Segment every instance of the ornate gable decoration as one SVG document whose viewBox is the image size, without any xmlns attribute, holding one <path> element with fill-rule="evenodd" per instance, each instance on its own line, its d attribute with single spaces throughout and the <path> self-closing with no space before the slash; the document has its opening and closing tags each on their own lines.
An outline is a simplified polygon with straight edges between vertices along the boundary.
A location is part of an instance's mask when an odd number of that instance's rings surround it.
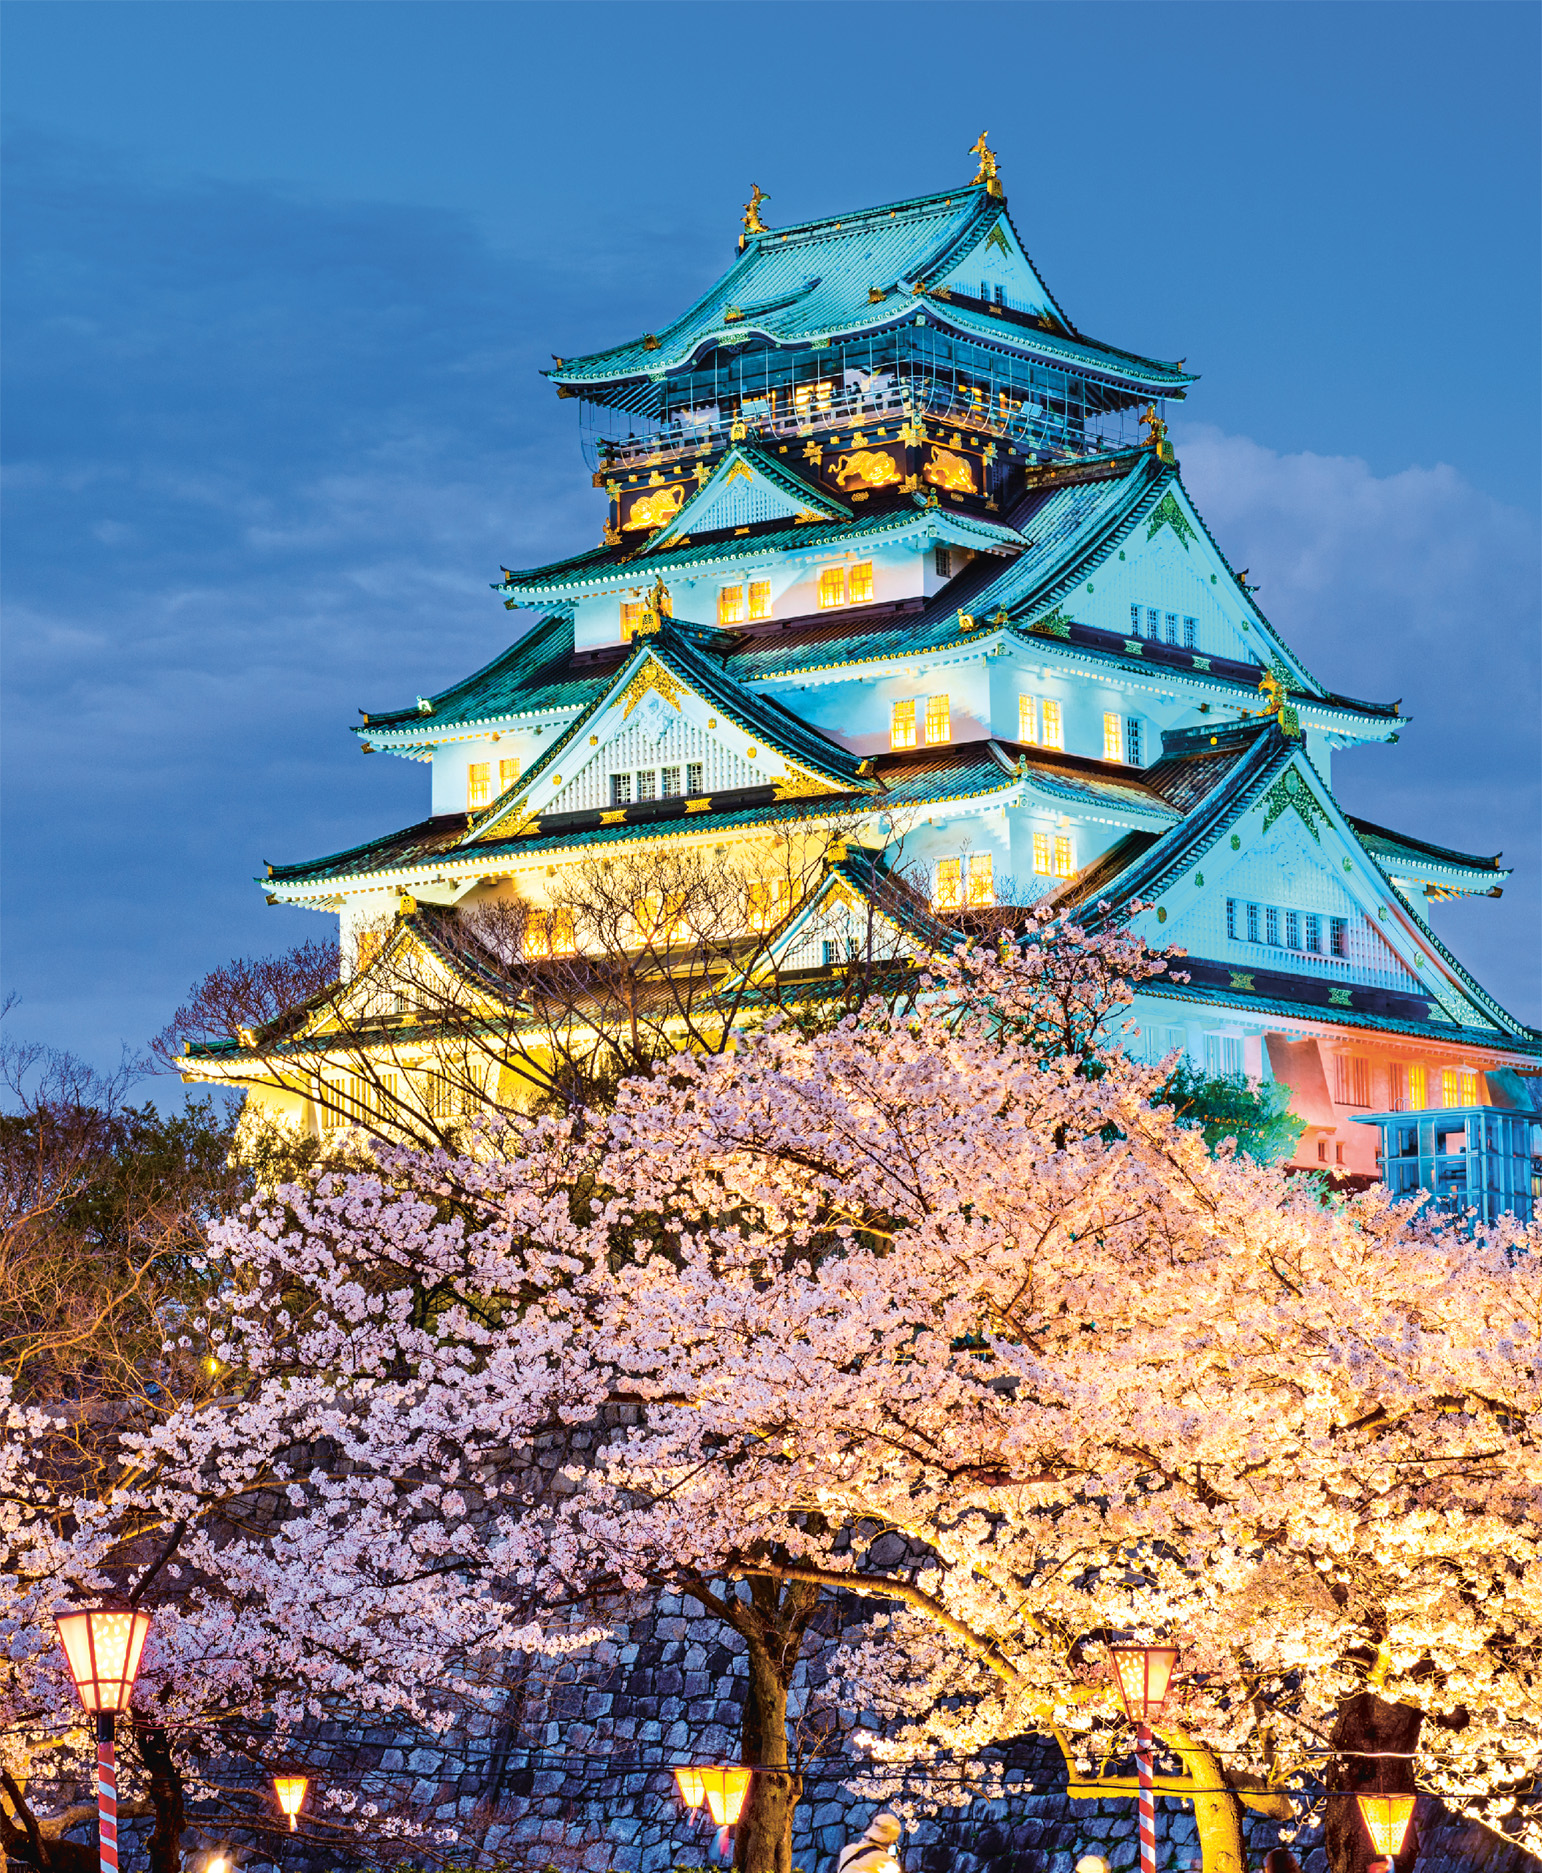
<svg viewBox="0 0 1542 1873">
<path fill-rule="evenodd" d="M 1297 768 L 1293 764 L 1277 777 L 1262 798 L 1265 832 L 1288 810 L 1295 810 L 1315 842 L 1320 843 L 1319 824 L 1328 824 L 1328 815 Z"/>
<path fill-rule="evenodd" d="M 1150 515 L 1147 526 L 1147 539 L 1151 541 L 1164 525 L 1170 527 L 1186 552 L 1195 533 L 1170 487 Z"/>
<path fill-rule="evenodd" d="M 693 471 L 701 483 L 697 492 L 668 517 L 668 524 L 649 543 L 649 549 L 667 548 L 688 536 L 750 526 L 772 520 L 849 519 L 849 511 L 769 458 L 758 458 L 755 451 L 732 449 L 709 475 L 702 463 Z"/>
</svg>

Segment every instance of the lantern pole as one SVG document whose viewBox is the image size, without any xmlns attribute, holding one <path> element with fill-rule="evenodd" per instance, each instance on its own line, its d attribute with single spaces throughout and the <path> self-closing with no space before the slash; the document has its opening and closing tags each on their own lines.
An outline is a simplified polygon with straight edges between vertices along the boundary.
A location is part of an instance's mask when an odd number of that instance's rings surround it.
<svg viewBox="0 0 1542 1873">
<path fill-rule="evenodd" d="M 93 1715 L 97 1747 L 97 1790 L 99 1833 L 100 1873 L 119 1873 L 115 1739 L 116 1715 L 129 1709 L 134 1683 L 152 1615 L 131 1606 L 105 1606 L 55 1615 L 58 1635 L 83 1708 Z"/>
<path fill-rule="evenodd" d="M 1110 1659 L 1120 1698 L 1136 1731 L 1136 1758 L 1138 1793 L 1138 1829 L 1141 1873 L 1157 1873 L 1153 1759 L 1154 1738 L 1151 1723 L 1159 1717 L 1167 1696 L 1179 1652 L 1172 1646 L 1110 1646 Z"/>
<path fill-rule="evenodd" d="M 101 1873 L 119 1873 L 117 1830 L 117 1797 L 115 1755 L 115 1732 L 116 1714 L 111 1711 L 98 1711 L 96 1715 L 98 1816 L 99 1822 L 99 1860 Z"/>
<path fill-rule="evenodd" d="M 1157 1873 L 1154 1791 L 1153 1786 L 1153 1735 L 1148 1725 L 1143 1721 L 1136 1725 L 1136 1757 L 1138 1784 L 1138 1824 L 1141 1873 Z"/>
</svg>

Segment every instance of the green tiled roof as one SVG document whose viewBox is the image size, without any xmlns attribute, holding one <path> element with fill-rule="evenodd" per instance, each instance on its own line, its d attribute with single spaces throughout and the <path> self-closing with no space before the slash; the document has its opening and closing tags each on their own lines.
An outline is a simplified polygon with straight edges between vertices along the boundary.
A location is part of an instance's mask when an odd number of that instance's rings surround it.
<svg viewBox="0 0 1542 1873">
<path fill-rule="evenodd" d="M 977 315 L 946 300 L 911 295 L 909 286 L 936 279 L 1007 211 L 980 185 L 751 235 L 731 267 L 650 343 L 639 339 L 582 358 L 566 360 L 545 375 L 569 391 L 600 393 L 602 387 L 666 374 L 689 365 L 702 350 L 722 341 L 740 345 L 753 334 L 784 347 L 872 333 L 921 316 L 1021 354 L 1047 355 L 1154 392 L 1177 389 L 1194 380 L 1178 366 L 1149 360 L 1083 339 L 1057 336 L 1018 321 Z"/>
<path fill-rule="evenodd" d="M 1477 873 L 1492 883 L 1509 876 L 1512 869 L 1499 865 L 1499 854 L 1488 857 L 1467 854 L 1397 833 L 1357 817 L 1347 816 L 1365 848 L 1378 857 L 1416 869 Z"/>
</svg>

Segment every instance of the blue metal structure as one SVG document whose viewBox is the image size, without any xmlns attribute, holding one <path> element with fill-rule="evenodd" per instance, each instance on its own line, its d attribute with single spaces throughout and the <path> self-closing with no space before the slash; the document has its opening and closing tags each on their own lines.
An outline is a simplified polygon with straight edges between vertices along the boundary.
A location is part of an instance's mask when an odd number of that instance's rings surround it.
<svg viewBox="0 0 1542 1873">
<path fill-rule="evenodd" d="M 1480 1105 L 1377 1113 L 1355 1118 L 1354 1123 L 1379 1127 L 1382 1179 L 1395 1195 L 1406 1196 L 1420 1189 L 1431 1192 L 1436 1205 L 1458 1215 L 1472 1211 L 1486 1224 L 1507 1213 L 1529 1222 L 1542 1199 L 1542 1114 Z"/>
</svg>

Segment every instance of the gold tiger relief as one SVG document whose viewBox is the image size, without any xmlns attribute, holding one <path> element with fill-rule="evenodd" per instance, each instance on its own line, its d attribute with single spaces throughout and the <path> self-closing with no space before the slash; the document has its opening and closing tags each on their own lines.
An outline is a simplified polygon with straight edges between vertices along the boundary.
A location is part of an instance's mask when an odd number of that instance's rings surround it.
<svg viewBox="0 0 1542 1873">
<path fill-rule="evenodd" d="M 926 481 L 940 488 L 974 494 L 976 490 L 970 462 L 962 455 L 931 443 L 931 458 L 924 468 L 923 475 Z"/>
<path fill-rule="evenodd" d="M 880 451 L 861 450 L 853 454 L 838 457 L 834 469 L 835 478 L 843 490 L 850 479 L 868 487 L 880 487 L 897 483 L 903 478 L 891 455 Z"/>
<path fill-rule="evenodd" d="M 633 502 L 623 526 L 624 531 L 657 528 L 673 520 L 684 504 L 684 489 L 679 486 L 667 486 L 651 494 L 639 495 Z"/>
</svg>

